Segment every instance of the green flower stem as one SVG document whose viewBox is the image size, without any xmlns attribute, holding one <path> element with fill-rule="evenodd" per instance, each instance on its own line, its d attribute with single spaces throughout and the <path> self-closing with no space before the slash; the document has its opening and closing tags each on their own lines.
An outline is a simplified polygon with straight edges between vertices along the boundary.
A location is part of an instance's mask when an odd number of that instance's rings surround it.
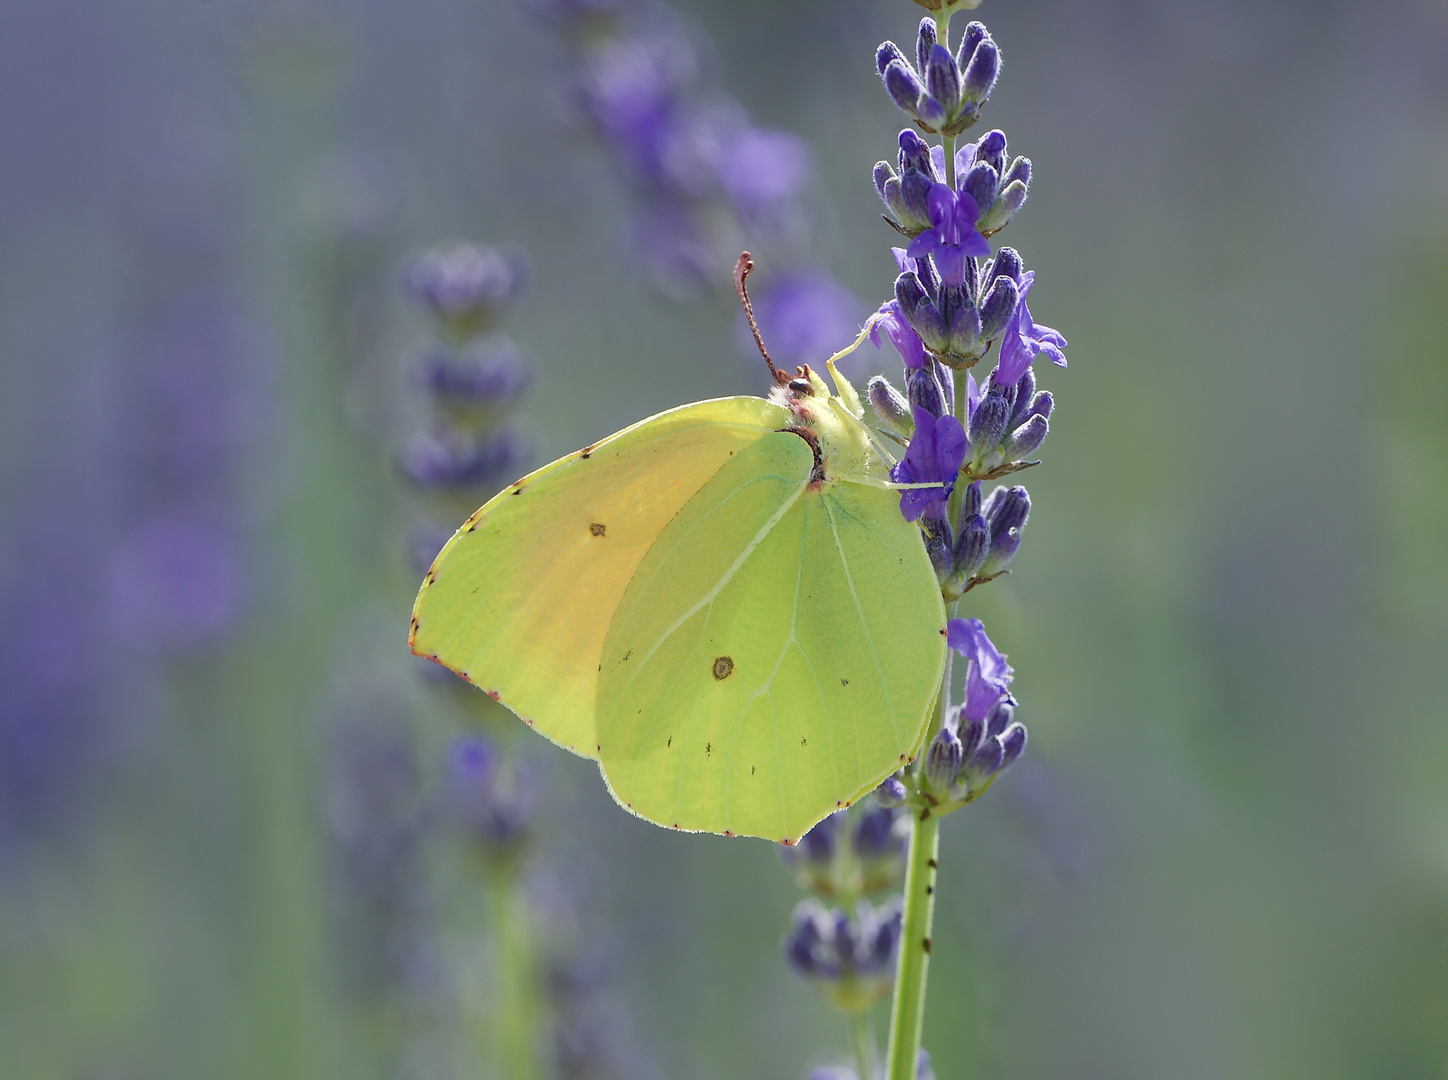
<svg viewBox="0 0 1448 1080">
<path fill-rule="evenodd" d="M 914 816 L 904 893 L 904 906 L 899 958 L 892 1006 L 887 1058 L 886 1080 L 914 1080 L 922 1033 L 927 971 L 930 957 L 935 883 L 939 843 L 939 819 L 925 809 Z"/>
<path fill-rule="evenodd" d="M 543 1080 L 539 1058 L 538 1034 L 541 1006 L 535 943 L 525 895 L 517 873 L 510 867 L 499 867 L 487 877 L 495 961 L 492 1044 L 499 1063 L 498 1074 L 512 1080 Z"/>
<path fill-rule="evenodd" d="M 946 175 L 946 184 L 953 192 L 956 186 L 955 136 L 942 136 Z M 952 6 L 944 5 L 936 17 L 937 31 L 937 43 L 949 50 L 949 25 L 952 13 Z"/>
<path fill-rule="evenodd" d="M 864 1080 L 872 1080 L 877 1071 L 876 1048 L 873 1030 L 869 1020 L 869 1010 L 863 1010 L 849 1014 L 848 1020 L 851 1042 L 858 1075 Z"/>
</svg>

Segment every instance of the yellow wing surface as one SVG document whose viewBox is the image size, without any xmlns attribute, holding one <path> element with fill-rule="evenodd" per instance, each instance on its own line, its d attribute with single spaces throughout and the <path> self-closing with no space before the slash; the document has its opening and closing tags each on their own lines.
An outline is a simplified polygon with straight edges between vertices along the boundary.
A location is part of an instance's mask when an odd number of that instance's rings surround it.
<svg viewBox="0 0 1448 1080">
<path fill-rule="evenodd" d="M 532 473 L 495 496 L 464 523 L 436 558 L 415 603 L 410 640 L 413 651 L 443 664 L 499 700 L 549 739 L 582 756 L 596 758 L 595 695 L 605 636 L 620 601 L 646 554 L 683 507 L 738 453 L 790 421 L 787 409 L 756 397 L 734 397 L 694 403 L 653 416 Z"/>
<path fill-rule="evenodd" d="M 612 618 L 604 644 L 597 694 L 599 760 L 616 799 L 642 817 L 679 828 L 793 841 L 825 815 L 874 787 L 913 754 L 930 714 L 943 667 L 945 615 L 938 584 L 916 527 L 901 517 L 897 493 L 845 481 L 811 482 L 813 455 L 805 440 L 791 433 L 769 433 L 734 455 L 665 526 L 639 565 Z"/>
</svg>

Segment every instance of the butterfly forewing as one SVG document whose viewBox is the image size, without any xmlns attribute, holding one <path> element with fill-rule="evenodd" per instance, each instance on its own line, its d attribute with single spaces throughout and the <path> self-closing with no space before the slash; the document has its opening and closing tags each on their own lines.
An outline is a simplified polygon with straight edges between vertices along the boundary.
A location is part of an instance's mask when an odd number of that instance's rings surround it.
<svg viewBox="0 0 1448 1080">
<path fill-rule="evenodd" d="M 455 534 L 434 562 L 413 609 L 412 648 L 483 688 L 555 742 L 584 756 L 596 757 L 594 698 L 604 638 L 620 599 L 639 564 L 674 516 L 734 455 L 787 422 L 788 412 L 759 398 L 739 397 L 700 402 L 659 414 L 531 474 L 490 500 Z"/>
</svg>

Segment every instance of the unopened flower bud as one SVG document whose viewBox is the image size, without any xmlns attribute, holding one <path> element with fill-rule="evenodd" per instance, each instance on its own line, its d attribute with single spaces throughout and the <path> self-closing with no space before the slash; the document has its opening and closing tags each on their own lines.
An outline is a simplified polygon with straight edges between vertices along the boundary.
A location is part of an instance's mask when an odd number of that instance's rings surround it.
<svg viewBox="0 0 1448 1080">
<path fill-rule="evenodd" d="M 1003 758 L 1003 748 L 999 738 L 987 735 L 982 740 L 965 764 L 964 769 L 970 785 L 975 786 L 992 776 L 1000 769 Z"/>
<path fill-rule="evenodd" d="M 984 517 L 978 514 L 973 514 L 965 519 L 954 549 L 955 572 L 965 580 L 977 574 L 989 551 L 991 540 L 990 528 Z"/>
<path fill-rule="evenodd" d="M 948 116 L 945 106 L 932 96 L 927 93 L 921 95 L 917 103 L 915 114 L 925 128 L 933 132 L 939 131 L 945 126 Z"/>
<path fill-rule="evenodd" d="M 1005 156 L 1007 140 L 1003 131 L 995 128 L 976 141 L 976 149 L 975 160 L 990 165 L 998 177 L 1005 172 Z"/>
<path fill-rule="evenodd" d="M 908 439 L 914 430 L 913 416 L 908 400 L 884 376 L 876 375 L 871 378 L 868 384 L 868 394 L 869 400 L 877 415 L 883 421 L 904 438 Z"/>
<path fill-rule="evenodd" d="M 954 58 L 946 48 L 934 43 L 928 53 L 928 58 L 922 68 L 929 94 L 940 103 L 949 118 L 958 111 L 961 94 L 961 73 Z"/>
<path fill-rule="evenodd" d="M 987 100 L 995 85 L 1000 71 L 1000 53 L 994 41 L 987 36 L 976 48 L 968 65 L 963 69 L 962 88 L 962 98 L 977 108 Z"/>
<path fill-rule="evenodd" d="M 918 67 L 921 72 L 925 72 L 928 66 L 932 51 L 936 47 L 937 39 L 937 26 L 934 19 L 927 17 L 921 20 L 918 31 L 917 44 L 917 57 Z"/>
<path fill-rule="evenodd" d="M 930 227 L 930 219 L 928 197 L 935 183 L 927 175 L 912 168 L 901 177 L 901 199 L 903 206 L 903 215 L 897 215 L 898 222 L 907 232 L 916 233 Z"/>
<path fill-rule="evenodd" d="M 900 854 L 903 849 L 903 836 L 895 824 L 901 817 L 893 809 L 880 805 L 872 807 L 866 804 L 857 813 L 857 819 L 852 837 L 852 847 L 855 855 L 861 860 L 868 861 L 891 857 Z M 899 786 L 903 803 L 904 784 L 892 777 Z"/>
<path fill-rule="evenodd" d="M 788 962 L 799 974 L 812 978 L 836 978 L 839 974 L 839 963 L 833 947 L 834 923 L 829 912 L 817 900 L 807 899 L 797 904 L 791 919 L 791 925 L 782 943 L 783 951 Z"/>
<path fill-rule="evenodd" d="M 968 486 L 964 494 L 961 509 L 962 521 L 972 515 L 977 515 L 981 513 L 983 500 L 982 499 L 981 481 L 975 481 Z"/>
<path fill-rule="evenodd" d="M 1024 421 L 1029 414 L 1029 406 L 1033 399 L 1036 392 L 1036 381 L 1032 367 L 1027 367 L 1016 384 L 1016 403 L 1012 413 L 1011 420 L 1013 425 L 1017 425 Z"/>
<path fill-rule="evenodd" d="M 1014 314 L 1019 300 L 1019 291 L 1015 281 L 1009 276 L 1002 275 L 995 278 L 980 308 L 981 338 L 986 341 L 993 341 L 1002 333 Z"/>
<path fill-rule="evenodd" d="M 946 411 L 943 392 L 931 365 L 910 371 L 907 377 L 907 398 L 910 404 L 924 409 L 936 418 L 945 415 Z"/>
<path fill-rule="evenodd" d="M 918 1051 L 917 1058 L 915 1080 L 936 1080 L 936 1075 L 933 1069 L 931 1058 L 928 1052 L 923 1047 Z"/>
<path fill-rule="evenodd" d="M 1018 759 L 1026 746 L 1027 738 L 1026 728 L 1022 724 L 1017 723 L 1012 725 L 998 737 L 1003 750 L 1001 763 L 997 772 L 1002 771 L 1007 768 Z"/>
<path fill-rule="evenodd" d="M 895 297 L 903 314 L 913 322 L 916 307 L 923 301 L 928 302 L 928 295 L 915 274 L 910 271 L 899 275 L 895 283 Z"/>
<path fill-rule="evenodd" d="M 1001 735 L 1013 721 L 1014 703 L 1007 698 L 1003 698 L 986 715 L 984 721 L 986 735 L 993 737 Z"/>
<path fill-rule="evenodd" d="M 913 117 L 917 115 L 917 105 L 924 93 L 924 88 L 915 72 L 903 59 L 891 60 L 883 73 L 884 85 L 891 98 L 900 109 Z"/>
<path fill-rule="evenodd" d="M 963 304 L 958 307 L 950 321 L 949 338 L 949 353 L 955 356 L 969 358 L 979 357 L 983 353 L 985 343 L 981 333 L 981 313 L 973 304 Z"/>
<path fill-rule="evenodd" d="M 1034 454 L 1040 447 L 1049 431 L 1048 421 L 1042 416 L 1032 414 L 1027 421 L 1014 429 L 1007 438 L 1004 449 L 1006 458 L 1012 461 L 1019 460 Z"/>
<path fill-rule="evenodd" d="M 1009 408 L 1003 394 L 993 386 L 977 405 L 969 420 L 968 435 L 973 461 L 978 465 L 987 455 L 998 447 L 1004 435 L 1009 413 Z"/>
<path fill-rule="evenodd" d="M 932 529 L 926 532 L 924 539 L 925 547 L 938 581 L 943 584 L 950 578 L 954 570 L 954 555 L 948 523 L 944 521 L 934 521 Z M 927 516 L 924 520 L 930 520 L 927 512 Z"/>
<path fill-rule="evenodd" d="M 992 203 L 988 206 L 982 205 L 981 215 L 977 222 L 977 227 L 983 234 L 990 235 L 1005 227 L 1026 201 L 1030 179 L 1030 162 L 1023 158 L 1017 158 L 1010 174 L 1001 183 Z"/>
<path fill-rule="evenodd" d="M 945 412 L 953 415 L 955 402 L 954 379 L 950 369 L 938 360 L 934 362 L 937 380 L 942 389 Z"/>
<path fill-rule="evenodd" d="M 937 794 L 944 794 L 955 781 L 963 760 L 963 750 L 961 740 L 947 727 L 943 727 L 932 741 L 927 752 L 924 770 L 924 779 L 929 788 Z"/>
<path fill-rule="evenodd" d="M 880 198 L 889 206 L 891 201 L 886 195 L 888 182 L 894 180 L 898 189 L 898 176 L 894 168 L 889 162 L 881 160 L 874 165 L 873 178 Z"/>
<path fill-rule="evenodd" d="M 992 165 L 984 161 L 977 161 L 969 170 L 961 182 L 960 186 L 962 190 L 970 194 L 981 211 L 981 218 L 977 222 L 977 228 L 985 232 L 982 222 L 987 218 L 996 200 L 999 181 L 999 174 Z"/>
<path fill-rule="evenodd" d="M 949 351 L 951 338 L 944 319 L 937 307 L 928 299 L 922 299 L 915 308 L 912 314 L 912 325 L 928 349 L 936 353 Z"/>
<path fill-rule="evenodd" d="M 985 722 L 979 719 L 969 719 L 962 715 L 959 719 L 959 736 L 962 746 L 963 758 L 968 761 L 980 745 L 985 736 Z"/>
<path fill-rule="evenodd" d="M 898 138 L 899 148 L 899 170 L 902 175 L 912 169 L 921 172 L 933 183 L 935 181 L 934 168 L 929 145 L 912 129 L 906 128 L 901 130 Z"/>
<path fill-rule="evenodd" d="M 1049 391 L 1042 391 L 1033 395 L 1030 400 L 1027 411 L 1027 416 L 1038 416 L 1049 419 L 1053 408 L 1053 397 Z"/>
<path fill-rule="evenodd" d="M 972 21 L 966 28 L 959 43 L 957 53 L 957 64 L 963 70 L 968 67 L 976 49 L 988 35 L 986 28 L 981 21 Z"/>
<path fill-rule="evenodd" d="M 998 252 L 982 276 L 983 281 L 993 281 L 1002 276 L 1008 277 L 1019 286 L 1023 269 L 1023 265 L 1019 255 L 1012 247 L 1002 247 Z"/>
<path fill-rule="evenodd" d="M 1023 529 L 1029 517 L 1030 501 L 1028 491 L 1022 486 L 1017 485 L 1009 488 L 999 486 L 993 490 L 982 511 L 990 526 L 993 535 L 1013 529 Z"/>
<path fill-rule="evenodd" d="M 978 573 L 980 577 L 992 577 L 1002 572 L 1014 557 L 1020 547 L 1021 535 L 1019 530 L 1014 528 L 1007 531 L 993 534 L 991 546 L 986 559 Z"/>
<path fill-rule="evenodd" d="M 902 805 L 908 797 L 908 792 L 902 780 L 897 776 L 892 776 L 883 781 L 874 792 L 874 798 L 883 807 L 888 809 Z"/>
<path fill-rule="evenodd" d="M 883 77 L 886 70 L 893 61 L 898 61 L 908 66 L 908 63 L 904 54 L 894 42 L 887 40 L 878 46 L 876 55 L 877 73 Z"/>
</svg>

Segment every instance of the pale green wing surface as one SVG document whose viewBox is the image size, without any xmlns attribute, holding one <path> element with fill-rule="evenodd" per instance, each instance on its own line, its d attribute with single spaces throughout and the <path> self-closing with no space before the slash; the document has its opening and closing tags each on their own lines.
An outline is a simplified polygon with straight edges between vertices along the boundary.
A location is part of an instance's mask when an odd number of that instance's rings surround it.
<svg viewBox="0 0 1448 1080">
<path fill-rule="evenodd" d="M 695 403 L 656 415 L 532 473 L 494 497 L 466 522 L 438 555 L 416 599 L 410 641 L 413 651 L 441 663 L 490 693 L 550 739 L 583 756 L 595 757 L 594 699 L 603 641 L 617 605 L 638 564 L 678 511 L 736 454 L 789 420 L 788 410 L 759 398 L 737 397 Z"/>
<path fill-rule="evenodd" d="M 737 454 L 674 517 L 640 565 L 616 612 L 604 644 L 597 704 L 599 758 L 613 794 L 629 810 L 668 827 L 793 841 L 823 816 L 858 797 L 900 766 L 915 749 L 930 713 L 944 662 L 945 615 L 938 586 L 916 526 L 902 519 L 894 492 L 836 481 L 809 488 L 813 456 L 806 441 L 790 433 L 771 433 Z"/>
</svg>

